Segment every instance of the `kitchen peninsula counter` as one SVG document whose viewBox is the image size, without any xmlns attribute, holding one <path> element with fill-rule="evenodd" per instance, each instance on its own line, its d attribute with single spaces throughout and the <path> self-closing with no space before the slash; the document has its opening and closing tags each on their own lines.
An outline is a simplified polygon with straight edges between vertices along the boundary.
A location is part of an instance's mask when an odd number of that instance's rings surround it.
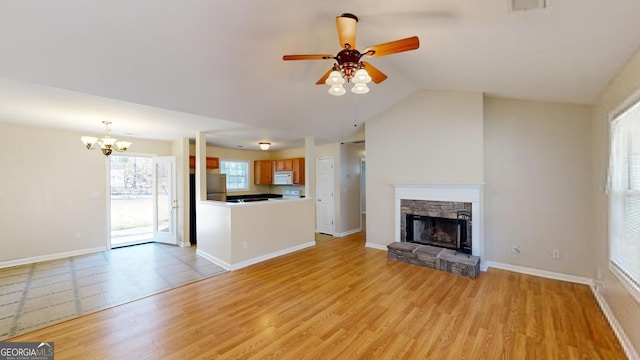
<svg viewBox="0 0 640 360">
<path fill-rule="evenodd" d="M 308 198 L 288 199 L 279 199 L 235 203 L 214 201 L 198 201 L 197 222 L 198 254 L 228 270 L 235 270 L 278 256 L 307 247 L 315 245 L 314 234 L 315 228 L 314 201 Z"/>
</svg>

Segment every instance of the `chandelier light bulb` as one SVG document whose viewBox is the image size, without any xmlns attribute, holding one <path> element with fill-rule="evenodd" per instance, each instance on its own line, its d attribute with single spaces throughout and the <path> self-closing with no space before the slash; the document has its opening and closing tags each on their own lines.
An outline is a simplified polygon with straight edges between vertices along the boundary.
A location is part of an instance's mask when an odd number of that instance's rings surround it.
<svg viewBox="0 0 640 360">
<path fill-rule="evenodd" d="M 341 85 L 332 85 L 328 91 L 329 94 L 336 96 L 340 96 L 345 94 L 346 93 L 346 89 Z"/>
</svg>

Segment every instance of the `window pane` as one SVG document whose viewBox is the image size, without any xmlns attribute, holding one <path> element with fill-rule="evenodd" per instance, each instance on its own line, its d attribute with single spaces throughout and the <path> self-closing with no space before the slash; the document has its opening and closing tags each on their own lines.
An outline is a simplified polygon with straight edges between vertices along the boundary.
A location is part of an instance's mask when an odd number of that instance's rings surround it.
<svg viewBox="0 0 640 360">
<path fill-rule="evenodd" d="M 249 183 L 248 179 L 249 175 L 248 168 L 249 170 L 249 165 L 248 161 L 242 160 L 222 160 L 220 164 L 220 173 L 226 174 L 227 184 L 227 190 L 230 191 L 249 190 Z"/>
</svg>

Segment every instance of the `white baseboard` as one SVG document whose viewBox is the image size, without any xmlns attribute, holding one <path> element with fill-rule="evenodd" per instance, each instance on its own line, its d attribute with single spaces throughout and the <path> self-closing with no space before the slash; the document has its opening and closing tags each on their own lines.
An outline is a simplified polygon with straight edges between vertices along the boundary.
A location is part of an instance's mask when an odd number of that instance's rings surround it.
<svg viewBox="0 0 640 360">
<path fill-rule="evenodd" d="M 333 236 L 338 237 L 342 237 L 353 234 L 360 232 L 361 232 L 362 228 L 361 227 L 356 229 L 350 230 L 346 232 L 334 234 Z"/>
<path fill-rule="evenodd" d="M 593 279 L 572 275 L 531 268 L 515 265 L 496 262 L 491 261 L 487 261 L 486 266 L 525 274 L 543 277 L 553 279 L 588 285 L 590 286 L 594 284 Z"/>
<path fill-rule="evenodd" d="M 196 253 L 197 255 L 201 256 L 207 260 L 223 268 L 228 271 L 232 271 L 232 266 L 226 262 L 219 259 L 214 256 L 207 253 L 197 248 Z"/>
<path fill-rule="evenodd" d="M 39 256 L 7 261 L 0 262 L 0 268 L 4 268 L 29 264 L 39 262 L 55 260 L 63 258 L 90 254 L 100 252 L 106 251 L 106 246 L 104 247 L 99 247 L 79 250 L 61 253 Z"/>
<path fill-rule="evenodd" d="M 313 241 L 288 248 L 267 254 L 243 261 L 234 264 L 230 264 L 215 257 L 201 250 L 197 250 L 196 254 L 200 255 L 206 259 L 222 267 L 226 270 L 231 271 L 238 270 L 245 267 L 252 265 L 280 256 L 296 251 L 301 250 L 305 248 L 311 247 L 316 245 L 315 241 Z"/>
<path fill-rule="evenodd" d="M 182 248 L 185 247 L 189 247 L 191 246 L 190 242 L 180 242 L 179 241 L 178 246 Z"/>
<path fill-rule="evenodd" d="M 620 342 L 622 346 L 625 353 L 629 359 L 636 360 L 640 359 L 639 355 L 626 335 L 622 327 L 616 318 L 603 295 L 600 292 L 598 287 L 592 284 L 591 288 L 592 292 L 605 316 L 612 328 L 616 336 Z"/>
<path fill-rule="evenodd" d="M 370 242 L 365 242 L 365 247 L 367 247 L 375 249 L 387 251 L 387 246 L 376 243 Z"/>
</svg>

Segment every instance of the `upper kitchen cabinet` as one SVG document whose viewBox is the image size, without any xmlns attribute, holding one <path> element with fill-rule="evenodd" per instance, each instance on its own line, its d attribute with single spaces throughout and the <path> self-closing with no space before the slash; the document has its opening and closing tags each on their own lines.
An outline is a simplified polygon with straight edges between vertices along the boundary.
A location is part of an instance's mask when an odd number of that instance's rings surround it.
<svg viewBox="0 0 640 360">
<path fill-rule="evenodd" d="M 254 160 L 254 184 L 259 185 L 263 184 L 264 185 L 273 183 L 273 175 L 274 161 L 270 160 Z"/>
<path fill-rule="evenodd" d="M 206 169 L 218 169 L 219 167 L 219 158 L 215 157 L 207 157 L 206 160 Z M 195 156 L 189 156 L 189 167 L 191 168 L 195 168 L 196 161 Z"/>
<path fill-rule="evenodd" d="M 288 159 L 292 161 L 293 183 L 294 184 L 299 185 L 303 185 L 305 182 L 305 159 L 303 158 L 296 158 L 292 159 Z"/>
<path fill-rule="evenodd" d="M 279 160 L 276 160 L 276 171 L 293 171 L 293 160 L 295 159 L 283 159 Z"/>
</svg>

